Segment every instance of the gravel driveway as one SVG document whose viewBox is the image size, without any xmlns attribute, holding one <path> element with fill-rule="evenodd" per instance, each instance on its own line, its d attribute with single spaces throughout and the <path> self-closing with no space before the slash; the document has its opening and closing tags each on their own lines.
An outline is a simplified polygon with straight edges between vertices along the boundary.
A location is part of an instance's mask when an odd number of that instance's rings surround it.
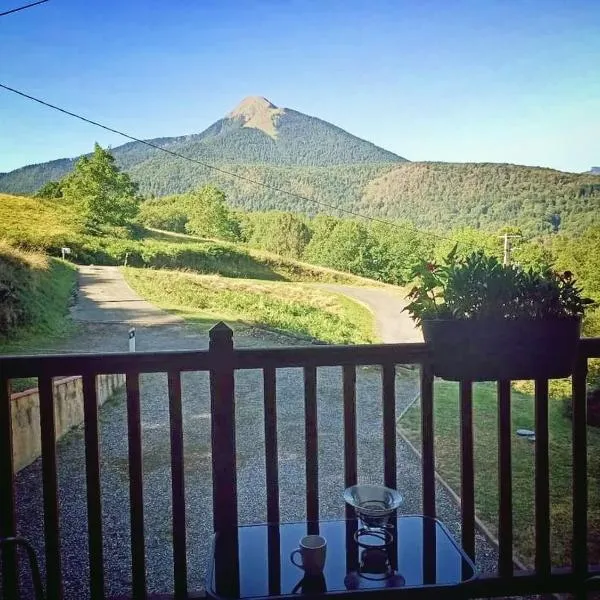
<svg viewBox="0 0 600 600">
<path fill-rule="evenodd" d="M 83 271 L 82 298 L 74 312 L 82 326 L 78 335 L 47 351 L 115 351 L 127 348 L 127 331 L 132 322 L 137 322 L 138 350 L 207 348 L 207 336 L 139 299 L 123 281 L 118 271 L 97 268 Z M 141 377 L 145 523 L 148 587 L 151 592 L 168 592 L 173 589 L 172 574 L 169 435 L 166 375 L 150 374 Z M 207 373 L 183 374 L 183 404 L 189 579 L 190 589 L 201 589 L 208 557 L 211 522 L 210 406 Z M 100 416 L 101 466 L 106 582 L 109 595 L 128 592 L 131 584 L 130 573 L 126 412 L 124 393 L 120 392 L 102 408 Z M 83 430 L 76 428 L 60 442 L 58 454 L 63 570 L 66 599 L 86 598 L 88 574 Z M 240 522 L 263 522 L 266 518 L 262 392 L 262 379 L 260 371 L 242 371 L 236 375 L 238 474 Z M 302 369 L 279 369 L 277 383 L 281 519 L 285 521 L 304 519 L 304 419 Z M 318 370 L 320 507 L 322 517 L 343 517 L 343 452 L 341 367 Z M 357 374 L 357 400 L 360 482 L 382 483 L 383 452 L 380 434 L 382 417 L 380 373 L 375 367 L 359 367 Z M 43 563 L 43 534 L 41 494 L 41 465 L 39 460 L 17 474 L 17 500 L 20 534 L 33 542 Z M 420 465 L 409 448 L 398 438 L 398 487 L 405 498 L 402 513 L 420 512 Z M 289 338 L 258 331 L 248 331 L 235 336 L 237 347 L 289 346 L 300 343 Z M 396 403 L 398 412 L 415 398 L 419 382 L 414 373 L 398 369 Z M 438 515 L 456 536 L 459 532 L 459 510 L 448 494 L 437 486 Z M 477 539 L 477 563 L 486 570 L 496 568 L 497 553 L 480 535 Z M 109 286 L 111 297 L 102 297 L 94 281 L 105 290 Z"/>
</svg>

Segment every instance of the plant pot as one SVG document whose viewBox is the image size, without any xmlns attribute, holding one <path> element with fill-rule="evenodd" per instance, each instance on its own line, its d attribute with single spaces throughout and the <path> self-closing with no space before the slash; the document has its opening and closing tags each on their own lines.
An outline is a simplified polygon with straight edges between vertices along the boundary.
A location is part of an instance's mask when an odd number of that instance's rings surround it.
<svg viewBox="0 0 600 600">
<path fill-rule="evenodd" d="M 423 333 L 425 341 L 429 346 L 432 356 L 434 375 L 449 380 L 467 380 L 474 381 L 564 378 L 572 374 L 576 357 L 581 323 L 580 318 L 518 319 L 423 320 Z"/>
</svg>

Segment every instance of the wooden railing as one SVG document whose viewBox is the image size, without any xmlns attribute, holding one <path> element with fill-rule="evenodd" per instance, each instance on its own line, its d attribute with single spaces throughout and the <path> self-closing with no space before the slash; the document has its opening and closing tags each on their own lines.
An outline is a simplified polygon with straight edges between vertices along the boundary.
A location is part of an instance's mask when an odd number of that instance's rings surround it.
<svg viewBox="0 0 600 600">
<path fill-rule="evenodd" d="M 227 528 L 238 521 L 237 496 L 234 373 L 242 369 L 261 369 L 263 374 L 266 495 L 268 522 L 280 521 L 276 397 L 276 369 L 299 366 L 304 372 L 306 471 L 306 503 L 308 520 L 319 518 L 318 426 L 316 381 L 319 367 L 342 366 L 343 381 L 344 480 L 347 487 L 357 482 L 356 366 L 380 365 L 382 376 L 384 483 L 396 488 L 395 366 L 411 364 L 420 366 L 422 485 L 422 510 L 425 515 L 436 515 L 433 418 L 434 380 L 425 344 L 399 344 L 356 346 L 319 346 L 265 349 L 234 349 L 231 329 L 221 323 L 211 330 L 209 350 L 123 354 L 0 357 L 0 538 L 17 535 L 11 431 L 10 378 L 38 377 L 40 393 L 46 589 L 48 599 L 62 598 L 61 563 L 52 377 L 82 374 L 84 392 L 86 480 L 87 486 L 89 576 L 90 594 L 94 600 L 105 598 L 99 451 L 99 426 L 95 380 L 102 373 L 126 373 L 132 573 L 132 597 L 146 598 L 146 578 L 139 376 L 143 373 L 167 372 L 168 380 L 171 455 L 174 597 L 188 598 L 181 372 L 202 370 L 210 374 L 214 530 Z M 588 522 L 586 416 L 586 378 L 588 358 L 600 356 L 600 339 L 582 339 L 572 385 L 573 399 L 573 558 L 571 570 L 551 571 L 548 439 L 548 381 L 535 382 L 535 571 L 514 573 L 512 512 L 511 459 L 510 381 L 498 382 L 499 558 L 498 573 L 486 573 L 468 589 L 473 597 L 568 591 L 584 593 L 595 585 L 587 554 Z M 472 383 L 460 382 L 461 542 L 467 554 L 475 556 L 475 502 L 473 445 Z M 9 548 L 2 555 L 3 590 L 7 598 L 18 598 L 16 557 Z"/>
</svg>

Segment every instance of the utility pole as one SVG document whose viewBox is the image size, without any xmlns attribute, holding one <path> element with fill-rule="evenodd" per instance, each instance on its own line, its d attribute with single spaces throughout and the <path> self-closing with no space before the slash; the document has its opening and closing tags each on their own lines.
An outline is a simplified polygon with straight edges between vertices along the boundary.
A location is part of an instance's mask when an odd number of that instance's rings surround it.
<svg viewBox="0 0 600 600">
<path fill-rule="evenodd" d="M 511 245 L 509 240 L 512 238 L 518 238 L 523 237 L 519 234 L 510 234 L 506 233 L 499 237 L 504 238 L 504 246 L 503 265 L 506 266 L 510 264 L 510 257 Z"/>
</svg>

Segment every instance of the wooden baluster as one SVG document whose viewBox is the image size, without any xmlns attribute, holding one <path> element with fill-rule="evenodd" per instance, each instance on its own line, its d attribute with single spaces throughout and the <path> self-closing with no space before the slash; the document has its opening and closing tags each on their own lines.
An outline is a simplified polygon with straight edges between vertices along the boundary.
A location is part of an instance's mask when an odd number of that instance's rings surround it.
<svg viewBox="0 0 600 600">
<path fill-rule="evenodd" d="M 98 403 L 95 374 L 85 374 L 82 383 L 83 387 L 84 429 L 86 464 L 86 481 L 88 528 L 88 547 L 90 578 L 90 592 L 92 600 L 101 600 L 105 598 L 104 566 L 103 557 L 102 518 L 99 448 L 99 436 Z"/>
<path fill-rule="evenodd" d="M 474 561 L 475 557 L 475 512 L 474 479 L 473 432 L 472 387 L 472 381 L 461 381 L 459 385 L 460 391 L 461 460 L 461 524 L 462 546 L 465 551 Z"/>
<path fill-rule="evenodd" d="M 343 400 L 344 422 L 344 458 L 345 486 L 349 487 L 357 483 L 357 431 L 356 408 L 356 369 L 354 365 L 347 365 L 343 367 Z M 350 506 L 346 504 L 346 518 L 352 518 L 355 516 L 354 511 Z"/>
<path fill-rule="evenodd" d="M 183 425 L 181 383 L 180 373 L 176 371 L 169 371 L 168 376 L 171 466 L 172 509 L 173 531 L 173 555 L 174 585 L 175 597 L 179 599 L 187 598 L 187 569 L 186 536 L 185 484 L 184 467 Z"/>
<path fill-rule="evenodd" d="M 12 409 L 10 380 L 0 376 L 0 508 L 0 537 L 16 537 L 16 522 L 14 488 L 13 442 L 12 429 Z M 2 549 L 2 582 L 5 598 L 18 598 L 17 555 L 12 545 Z"/>
<path fill-rule="evenodd" d="M 56 455 L 56 434 L 52 378 L 45 376 L 39 378 L 40 417 L 42 461 L 42 471 L 44 506 L 44 519 L 47 597 L 51 600 L 57 600 L 62 598 L 62 580 L 60 546 L 58 495 L 57 466 Z"/>
<path fill-rule="evenodd" d="M 391 364 L 387 364 L 382 366 L 382 390 L 383 412 L 383 431 L 384 453 L 384 484 L 393 489 L 397 488 L 396 445 L 396 425 L 395 370 L 395 365 Z"/>
<path fill-rule="evenodd" d="M 588 576 L 588 551 L 587 547 L 588 525 L 587 521 L 588 505 L 587 458 L 587 406 L 586 391 L 587 361 L 586 357 L 580 357 L 577 362 L 572 381 L 572 391 L 573 405 L 572 428 L 573 476 L 573 532 L 572 555 L 573 570 L 579 583 Z"/>
<path fill-rule="evenodd" d="M 537 574 L 545 577 L 549 575 L 551 567 L 550 546 L 550 516 L 549 483 L 549 441 L 548 418 L 548 380 L 535 380 L 535 537 L 536 543 L 535 566 Z"/>
<path fill-rule="evenodd" d="M 304 367 L 304 374 L 305 420 L 305 447 L 306 469 L 306 493 L 307 521 L 310 523 L 316 523 L 319 519 L 318 473 L 318 428 L 317 405 L 316 382 L 316 367 Z"/>
<path fill-rule="evenodd" d="M 434 438 L 433 427 L 433 384 L 434 380 L 431 365 L 425 362 L 421 367 L 421 425 L 422 447 L 422 481 L 423 511 L 424 515 L 431 517 L 436 517 L 435 474 Z"/>
<path fill-rule="evenodd" d="M 142 600 L 146 598 L 146 571 L 145 548 L 144 520 L 142 458 L 141 419 L 139 381 L 139 373 L 128 372 L 126 377 L 127 414 L 128 432 L 129 480 L 130 502 L 130 515 L 133 599 Z"/>
<path fill-rule="evenodd" d="M 277 427 L 276 384 L 276 369 L 268 367 L 263 370 L 264 416 L 266 484 L 267 488 L 267 521 L 272 524 L 279 523 L 280 519 L 279 502 L 278 450 Z"/>
<path fill-rule="evenodd" d="M 510 381 L 499 381 L 497 386 L 498 392 L 498 463 L 499 507 L 499 572 L 501 577 L 511 577 L 513 573 L 513 553 L 512 490 L 511 441 L 511 394 Z"/>
</svg>

